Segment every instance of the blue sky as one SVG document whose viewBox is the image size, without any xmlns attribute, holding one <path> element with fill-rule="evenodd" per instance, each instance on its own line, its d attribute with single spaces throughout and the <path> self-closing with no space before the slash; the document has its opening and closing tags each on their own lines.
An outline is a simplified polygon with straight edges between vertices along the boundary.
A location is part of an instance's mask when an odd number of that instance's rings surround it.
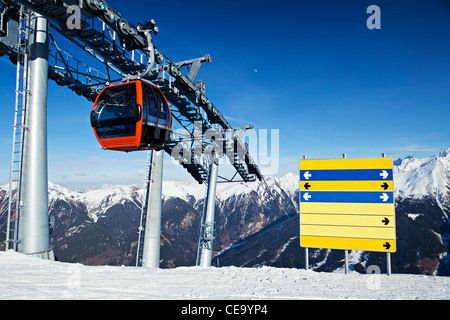
<svg viewBox="0 0 450 320">
<path fill-rule="evenodd" d="M 252 123 L 256 129 L 278 129 L 280 165 L 277 175 L 298 171 L 298 161 L 304 154 L 311 158 L 340 158 L 344 152 L 348 158 L 380 157 L 382 152 L 395 159 L 406 156 L 426 157 L 450 147 L 450 2 L 442 0 L 420 1 L 302 0 L 277 2 L 248 0 L 208 1 L 135 1 L 129 2 L 110 0 L 112 6 L 133 23 L 155 18 L 160 31 L 154 39 L 155 45 L 174 62 L 211 54 L 214 62 L 202 66 L 197 78 L 205 82 L 208 97 L 234 127 Z M 126 154 L 101 150 L 89 124 L 89 113 L 93 104 L 50 81 L 49 86 L 48 117 L 49 180 L 67 187 L 96 187 L 106 184 L 144 183 L 146 152 Z M 1 62 L 0 94 L 3 110 L 0 120 L 0 185 L 7 184 L 9 177 L 14 101 L 15 67 L 3 56 Z M 381 30 L 369 30 L 366 26 L 367 6 L 377 4 L 381 10 Z M 166 156 L 165 179 L 190 179 L 188 175 Z"/>
</svg>

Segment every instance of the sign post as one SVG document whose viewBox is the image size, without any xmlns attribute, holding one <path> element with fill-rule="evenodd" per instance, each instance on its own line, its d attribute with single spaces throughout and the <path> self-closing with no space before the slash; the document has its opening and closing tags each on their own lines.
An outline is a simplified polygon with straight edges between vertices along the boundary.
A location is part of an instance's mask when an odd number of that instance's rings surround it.
<svg viewBox="0 0 450 320">
<path fill-rule="evenodd" d="M 393 186 L 392 159 L 388 158 L 364 159 L 345 159 L 300 160 L 300 243 L 303 248 L 322 248 L 387 252 L 396 252 L 395 210 Z"/>
</svg>

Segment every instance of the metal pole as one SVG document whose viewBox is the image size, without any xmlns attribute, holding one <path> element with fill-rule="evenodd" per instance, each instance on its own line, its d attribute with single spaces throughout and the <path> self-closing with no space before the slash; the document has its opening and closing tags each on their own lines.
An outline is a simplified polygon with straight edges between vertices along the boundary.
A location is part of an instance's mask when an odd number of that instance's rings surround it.
<svg viewBox="0 0 450 320">
<path fill-rule="evenodd" d="M 214 158 L 210 166 L 208 185 L 207 194 L 204 207 L 204 213 L 203 213 L 205 217 L 204 224 L 202 227 L 202 231 L 200 235 L 199 248 L 199 255 L 198 260 L 200 267 L 210 267 L 211 265 L 213 244 L 214 237 L 215 203 L 216 190 L 218 171 L 218 159 Z"/>
<path fill-rule="evenodd" d="M 387 275 L 391 275 L 391 256 L 390 252 L 387 252 L 386 256 L 387 260 Z M 382 153 L 382 158 L 386 158 L 386 154 L 384 153 Z"/>
<path fill-rule="evenodd" d="M 309 249 L 307 248 L 305 248 L 305 270 L 308 270 L 309 268 Z M 303 155 L 303 159 L 307 159 L 307 156 L 305 155 Z M 301 219 L 301 215 L 299 213 L 300 217 L 299 215 L 299 220 Z M 300 226 L 301 225 L 301 221 L 299 221 Z"/>
<path fill-rule="evenodd" d="M 49 49 L 48 34 L 48 21 L 39 14 L 33 13 L 30 17 L 30 36 L 28 62 L 29 90 L 30 94 L 27 107 L 26 130 L 24 136 L 21 198 L 21 211 L 18 234 L 18 252 L 40 257 L 44 259 L 53 259 L 53 253 L 50 247 L 49 238 L 48 193 L 47 148 L 47 93 L 48 71 L 48 53 Z"/>
<path fill-rule="evenodd" d="M 387 252 L 387 257 L 386 255 L 387 261 L 387 275 L 391 275 L 391 256 L 390 252 Z"/>
<path fill-rule="evenodd" d="M 345 274 L 348 274 L 348 250 L 344 250 L 345 256 Z M 343 156 L 343 159 L 346 159 L 346 154 L 341 155 Z"/>
<path fill-rule="evenodd" d="M 345 254 L 345 274 L 348 274 L 349 269 L 348 256 L 348 250 L 344 250 Z"/>
<path fill-rule="evenodd" d="M 309 268 L 309 252 L 308 248 L 305 248 L 305 269 L 308 270 Z"/>
<path fill-rule="evenodd" d="M 145 229 L 142 266 L 150 268 L 159 268 L 160 258 L 161 211 L 162 199 L 162 186 L 163 164 L 163 158 L 164 150 L 156 151 L 155 149 L 152 154 L 151 175 L 150 188 L 148 202 L 147 204 L 148 210 Z"/>
</svg>

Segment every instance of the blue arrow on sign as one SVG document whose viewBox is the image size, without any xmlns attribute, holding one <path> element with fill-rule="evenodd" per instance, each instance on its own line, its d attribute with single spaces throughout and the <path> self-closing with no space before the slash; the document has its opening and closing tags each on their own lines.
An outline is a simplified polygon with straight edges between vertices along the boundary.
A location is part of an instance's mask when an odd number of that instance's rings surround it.
<svg viewBox="0 0 450 320">
<path fill-rule="evenodd" d="M 334 192 L 326 191 L 302 191 L 300 195 L 302 202 L 330 202 L 353 203 L 393 203 L 394 197 L 392 192 L 361 192 L 357 191 L 353 192 L 341 191 L 332 191 Z"/>
</svg>

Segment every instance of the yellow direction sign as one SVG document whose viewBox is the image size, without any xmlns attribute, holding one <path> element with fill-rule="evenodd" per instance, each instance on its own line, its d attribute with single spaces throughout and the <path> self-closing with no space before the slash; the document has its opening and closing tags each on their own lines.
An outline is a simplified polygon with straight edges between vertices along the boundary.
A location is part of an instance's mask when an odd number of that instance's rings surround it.
<svg viewBox="0 0 450 320">
<path fill-rule="evenodd" d="M 392 159 L 384 158 L 376 159 L 337 159 L 315 160 L 300 160 L 300 243 L 302 247 L 391 252 L 396 252 L 395 209 L 393 185 Z"/>
</svg>

